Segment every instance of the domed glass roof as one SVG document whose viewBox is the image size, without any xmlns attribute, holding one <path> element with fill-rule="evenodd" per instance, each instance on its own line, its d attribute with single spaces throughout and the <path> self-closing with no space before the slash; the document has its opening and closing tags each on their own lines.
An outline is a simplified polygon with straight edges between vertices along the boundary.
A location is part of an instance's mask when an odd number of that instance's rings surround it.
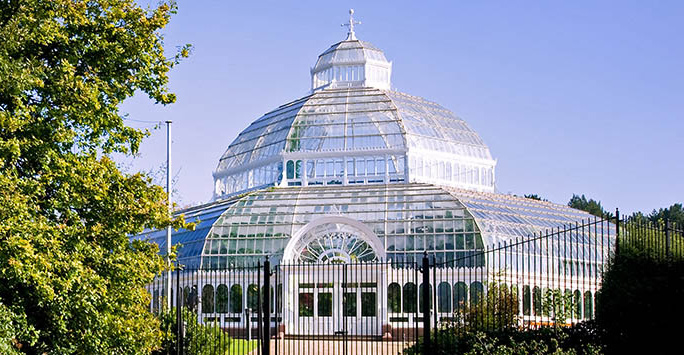
<svg viewBox="0 0 684 355">
<path fill-rule="evenodd" d="M 254 122 L 237 137 L 221 158 L 214 176 L 219 182 L 215 194 L 216 198 L 267 185 L 277 185 L 282 182 L 284 163 L 290 157 L 299 161 L 308 157 L 311 161 L 337 158 L 348 161 L 352 158 L 371 155 L 383 157 L 381 164 L 388 164 L 387 169 L 376 169 L 373 174 L 396 173 L 400 175 L 396 180 L 409 181 L 427 182 L 433 164 L 442 164 L 443 172 L 437 171 L 435 178 L 442 178 L 444 184 L 468 188 L 472 184 L 484 191 L 493 191 L 493 168 L 495 163 L 488 148 L 476 132 L 470 128 L 466 122 L 436 103 L 417 97 L 393 91 L 364 87 L 355 88 L 319 90 L 308 96 L 282 106 L 266 114 Z M 469 185 L 468 181 L 460 182 L 464 171 L 474 165 L 482 167 L 490 177 Z M 337 171 L 349 177 L 355 175 L 346 163 L 341 163 L 346 171 Z M 260 168 L 264 173 L 253 173 L 251 182 L 244 173 Z M 406 170 L 406 161 L 412 158 L 416 161 Z M 431 158 L 434 162 L 423 162 Z M 449 163 L 448 174 L 445 164 Z"/>
<path fill-rule="evenodd" d="M 494 192 L 496 162 L 492 157 L 488 147 L 479 136 L 466 122 L 438 104 L 421 98 L 391 90 L 392 65 L 381 50 L 369 43 L 357 39 L 353 30 L 355 22 L 350 18 L 350 30 L 346 39 L 333 45 L 321 54 L 311 71 L 312 85 L 311 94 L 281 106 L 259 118 L 239 134 L 220 159 L 214 175 L 214 199 L 223 199 L 240 193 L 270 186 L 286 186 L 380 184 L 413 182 L 430 183 L 488 192 Z"/>
</svg>

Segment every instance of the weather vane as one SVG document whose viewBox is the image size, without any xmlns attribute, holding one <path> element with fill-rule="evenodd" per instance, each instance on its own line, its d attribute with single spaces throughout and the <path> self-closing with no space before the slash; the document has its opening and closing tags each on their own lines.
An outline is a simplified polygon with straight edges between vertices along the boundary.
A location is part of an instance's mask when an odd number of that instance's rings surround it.
<svg viewBox="0 0 684 355">
<path fill-rule="evenodd" d="M 353 17 L 354 11 L 355 10 L 351 9 L 349 11 L 349 22 L 341 25 L 349 27 L 348 38 L 346 39 L 351 40 L 356 40 L 354 29 L 354 25 L 357 24 L 361 24 L 361 22 L 359 21 L 355 21 Z"/>
</svg>

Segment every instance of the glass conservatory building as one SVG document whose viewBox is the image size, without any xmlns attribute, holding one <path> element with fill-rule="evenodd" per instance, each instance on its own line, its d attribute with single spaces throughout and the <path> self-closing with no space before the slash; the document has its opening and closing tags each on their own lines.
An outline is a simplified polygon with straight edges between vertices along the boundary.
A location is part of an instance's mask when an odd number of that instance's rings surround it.
<svg viewBox="0 0 684 355">
<path fill-rule="evenodd" d="M 378 333 L 397 315 L 413 308 L 403 292 L 416 292 L 410 269 L 391 265 L 410 265 L 419 262 L 424 252 L 445 269 L 438 276 L 452 280 L 451 273 L 466 269 L 477 270 L 479 280 L 488 273 L 486 260 L 466 257 L 517 239 L 521 240 L 541 231 L 591 218 L 587 213 L 562 205 L 495 193 L 496 162 L 482 139 L 465 121 L 437 103 L 391 89 L 392 64 L 381 50 L 369 43 L 357 39 L 352 27 L 346 39 L 333 45 L 320 55 L 311 71 L 311 92 L 306 96 L 282 105 L 258 118 L 239 134 L 221 157 L 214 173 L 213 199 L 210 203 L 180 211 L 188 221 L 198 221 L 195 231 L 181 230 L 173 232 L 172 243 L 180 245 L 178 259 L 186 268 L 226 273 L 226 281 L 198 285 L 199 292 L 216 294 L 210 300 L 221 299 L 219 292 L 232 292 L 225 302 L 233 302 L 232 290 L 240 290 L 239 305 L 201 305 L 204 315 L 220 320 L 225 328 L 243 324 L 242 307 L 248 303 L 250 284 L 230 277 L 231 270 L 263 261 L 268 255 L 272 264 L 290 265 L 371 263 L 385 269 L 369 280 L 359 280 L 359 305 L 364 294 L 373 294 L 376 310 L 354 312 L 357 324 L 367 324 L 365 332 Z M 286 329 L 311 329 L 306 325 L 326 317 L 317 288 L 303 293 L 303 283 L 296 280 L 307 272 L 292 268 L 279 282 L 272 285 L 284 298 L 276 303 Z M 595 259 L 555 253 L 556 262 L 573 265 L 595 275 L 599 267 Z M 133 238 L 152 240 L 165 250 L 165 231 L 148 231 Z M 399 290 L 404 308 L 388 304 L 388 291 Z M 313 296 L 310 314 L 302 315 L 302 293 Z M 586 234 L 577 239 L 587 249 L 598 244 Z M 449 303 L 456 307 L 456 285 L 449 285 Z M 579 292 L 596 292 L 596 284 L 579 287 Z M 604 255 L 607 250 L 593 251 Z"/>
</svg>

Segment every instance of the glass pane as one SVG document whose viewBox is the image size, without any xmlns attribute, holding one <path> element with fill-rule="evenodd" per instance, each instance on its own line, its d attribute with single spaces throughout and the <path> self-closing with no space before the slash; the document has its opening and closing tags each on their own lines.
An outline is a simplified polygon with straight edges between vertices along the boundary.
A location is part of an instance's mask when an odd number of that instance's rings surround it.
<svg viewBox="0 0 684 355">
<path fill-rule="evenodd" d="M 411 312 L 416 312 L 417 308 L 417 286 L 413 283 L 408 283 L 403 286 L 403 291 L 404 295 L 403 304 L 404 312 L 410 313 Z"/>
<path fill-rule="evenodd" d="M 231 287 L 230 296 L 230 311 L 233 313 L 242 313 L 242 289 L 240 285 L 235 284 Z"/>
<path fill-rule="evenodd" d="M 290 160 L 291 161 L 287 161 L 286 168 L 286 175 L 287 179 L 293 179 L 294 177 L 294 162 Z"/>
<path fill-rule="evenodd" d="M 259 299 L 259 289 L 257 285 L 253 284 L 251 284 L 248 288 L 247 302 L 248 308 L 249 308 L 255 311 L 258 309 Z"/>
<path fill-rule="evenodd" d="M 367 316 L 376 316 L 376 292 L 361 292 L 362 310 L 362 316 L 366 317 Z"/>
<path fill-rule="evenodd" d="M 299 293 L 299 317 L 309 317 L 313 316 L 314 312 L 313 297 L 313 293 Z"/>
<path fill-rule="evenodd" d="M 216 312 L 219 313 L 228 313 L 229 298 L 229 294 L 228 287 L 224 284 L 222 284 L 217 287 Z"/>
<path fill-rule="evenodd" d="M 357 310 L 356 303 L 356 293 L 349 293 L 345 292 L 343 295 L 343 312 L 345 317 L 356 317 L 356 308 Z"/>
<path fill-rule="evenodd" d="M 325 317 L 332 316 L 332 293 L 318 293 L 318 316 Z"/>
<path fill-rule="evenodd" d="M 214 311 L 214 289 L 212 285 L 208 285 L 208 284 L 203 287 L 202 292 L 202 313 L 213 313 Z"/>
<path fill-rule="evenodd" d="M 397 313 L 401 312 L 401 287 L 398 283 L 393 283 L 388 286 L 388 305 L 389 311 Z"/>
</svg>

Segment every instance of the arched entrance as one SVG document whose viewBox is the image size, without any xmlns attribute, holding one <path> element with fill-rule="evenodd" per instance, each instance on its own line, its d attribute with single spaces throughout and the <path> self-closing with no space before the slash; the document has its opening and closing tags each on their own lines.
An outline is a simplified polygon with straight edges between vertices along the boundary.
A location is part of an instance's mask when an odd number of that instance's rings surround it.
<svg viewBox="0 0 684 355">
<path fill-rule="evenodd" d="M 386 255 L 382 243 L 372 231 L 360 222 L 341 216 L 327 216 L 313 221 L 302 228 L 287 245 L 281 267 L 285 278 L 288 309 L 285 313 L 288 319 L 287 333 L 294 335 L 302 334 L 331 336 L 360 335 L 375 335 L 380 336 L 386 312 L 386 302 L 383 296 L 386 269 L 382 263 Z"/>
</svg>

